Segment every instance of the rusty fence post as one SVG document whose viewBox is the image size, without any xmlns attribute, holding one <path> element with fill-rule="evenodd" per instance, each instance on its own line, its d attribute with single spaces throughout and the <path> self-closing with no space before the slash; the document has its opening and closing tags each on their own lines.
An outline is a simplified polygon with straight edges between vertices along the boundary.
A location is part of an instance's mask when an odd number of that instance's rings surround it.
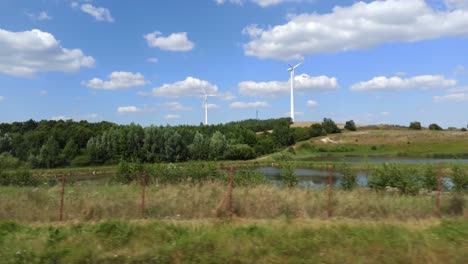
<svg viewBox="0 0 468 264">
<path fill-rule="evenodd" d="M 229 214 L 231 218 L 233 214 L 232 203 L 232 197 L 233 185 L 234 169 L 232 165 L 231 164 L 230 171 L 230 178 L 229 185 L 228 200 Z"/>
<path fill-rule="evenodd" d="M 63 219 L 64 200 L 64 196 L 65 180 L 65 176 L 63 173 L 61 176 L 61 183 L 62 181 L 61 190 L 61 198 L 59 212 L 59 221 L 62 221 Z"/>
<path fill-rule="evenodd" d="M 141 205 L 141 215 L 144 219 L 145 215 L 145 200 L 146 184 L 146 180 L 147 174 L 146 169 L 143 173 L 142 182 L 142 188 Z"/>
<path fill-rule="evenodd" d="M 328 186 L 328 218 L 331 218 L 332 214 L 331 202 L 332 194 L 332 184 L 333 170 L 334 168 L 332 164 L 330 167 L 329 165 L 329 169 Z"/>
<path fill-rule="evenodd" d="M 442 181 L 441 183 L 442 177 L 442 165 L 440 162 L 438 165 L 438 184 L 437 199 L 436 212 L 436 216 L 440 218 L 441 217 L 440 206 L 440 199 L 441 193 Z"/>
</svg>

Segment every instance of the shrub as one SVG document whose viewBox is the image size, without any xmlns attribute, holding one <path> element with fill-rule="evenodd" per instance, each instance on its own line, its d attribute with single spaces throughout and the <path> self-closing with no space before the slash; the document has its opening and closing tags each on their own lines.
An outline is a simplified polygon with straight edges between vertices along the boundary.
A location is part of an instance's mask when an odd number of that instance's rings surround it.
<svg viewBox="0 0 468 264">
<path fill-rule="evenodd" d="M 461 127 L 461 131 L 465 131 L 463 132 L 467 131 L 467 129 L 463 127 L 462 129 Z"/>
<path fill-rule="evenodd" d="M 396 164 L 389 164 L 385 163 L 381 166 L 376 168 L 373 172 L 371 177 L 369 177 L 368 186 L 373 189 L 382 190 L 388 186 L 390 187 L 397 188 L 404 194 L 410 194 L 414 195 L 418 193 L 421 188 L 421 179 L 415 171 L 410 169 L 402 168 Z"/>
<path fill-rule="evenodd" d="M 345 127 L 344 128 L 351 131 L 356 131 L 357 129 L 355 124 L 353 120 L 350 120 L 345 123 Z"/>
<path fill-rule="evenodd" d="M 13 157 L 10 153 L 5 152 L 1 154 L 0 155 L 0 168 L 5 169 L 15 169 L 21 166 L 21 161 L 17 158 Z"/>
<path fill-rule="evenodd" d="M 441 127 L 438 125 L 434 123 L 429 125 L 429 130 L 434 130 L 439 131 L 443 130 L 442 127 Z"/>
<path fill-rule="evenodd" d="M 417 121 L 413 121 L 415 122 L 411 122 L 409 128 L 415 130 L 421 130 L 422 126 L 421 128 L 421 123 Z"/>
<path fill-rule="evenodd" d="M 247 170 L 236 170 L 233 179 L 234 186 L 240 186 L 249 187 L 268 183 L 268 181 L 265 176 L 261 173 L 253 170 L 245 169 Z M 225 182 L 229 182 L 229 175 L 227 172 L 224 177 L 225 181 Z"/>
<path fill-rule="evenodd" d="M 114 176 L 112 180 L 119 183 L 128 184 L 135 181 L 138 181 L 144 170 L 144 166 L 141 163 L 135 162 L 122 161 L 118 163 L 117 172 Z"/>
<path fill-rule="evenodd" d="M 452 181 L 454 185 L 453 187 L 455 191 L 459 192 L 468 190 L 468 174 L 463 168 L 458 165 L 453 165 L 451 169 L 452 169 L 452 172 L 453 176 Z"/>
<path fill-rule="evenodd" d="M 465 200 L 463 195 L 459 193 L 455 193 L 450 197 L 448 206 L 446 210 L 448 214 L 453 215 L 463 215 L 463 213 L 466 201 Z"/>
<path fill-rule="evenodd" d="M 226 152 L 224 158 L 228 160 L 246 160 L 253 159 L 256 157 L 255 152 L 253 148 L 246 144 L 237 144 L 235 145 L 231 145 Z"/>
<path fill-rule="evenodd" d="M 299 179 L 295 173 L 295 164 L 292 162 L 285 162 L 280 165 L 281 169 L 280 177 L 285 186 L 290 187 L 295 187 L 299 183 Z"/>
<path fill-rule="evenodd" d="M 328 118 L 324 118 L 322 124 L 323 129 L 328 133 L 326 134 L 341 133 L 341 131 L 332 119 Z"/>
<path fill-rule="evenodd" d="M 345 190 L 353 190 L 357 185 L 357 178 L 356 173 L 351 170 L 348 164 L 343 164 L 339 166 L 338 165 L 337 171 L 339 171 L 342 175 L 342 177 L 340 183 L 341 187 Z"/>
<path fill-rule="evenodd" d="M 429 165 L 425 167 L 422 174 L 422 187 L 426 189 L 431 191 L 439 189 L 438 188 L 438 179 L 436 167 L 432 165 Z"/>
<path fill-rule="evenodd" d="M 86 154 L 84 154 L 76 157 L 70 161 L 70 165 L 74 167 L 79 167 L 88 166 L 92 164 L 92 161 L 90 155 Z"/>
<path fill-rule="evenodd" d="M 321 124 L 312 124 L 309 129 L 309 133 L 310 137 L 317 137 L 326 135 L 327 133 Z"/>
<path fill-rule="evenodd" d="M 0 185 L 4 185 L 6 186 L 10 185 L 23 187 L 24 186 L 36 186 L 40 184 L 40 180 L 36 177 L 33 176 L 29 170 L 25 169 L 18 169 L 16 170 L 7 172 L 3 171 L 0 171 Z"/>
</svg>

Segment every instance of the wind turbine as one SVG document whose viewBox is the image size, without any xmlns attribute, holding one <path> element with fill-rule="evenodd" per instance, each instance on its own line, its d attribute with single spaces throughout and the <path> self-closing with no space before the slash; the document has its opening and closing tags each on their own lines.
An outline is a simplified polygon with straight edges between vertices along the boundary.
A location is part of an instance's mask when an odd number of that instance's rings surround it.
<svg viewBox="0 0 468 264">
<path fill-rule="evenodd" d="M 293 67 L 291 64 L 287 64 L 289 65 L 288 71 L 289 71 L 291 76 L 290 78 L 291 82 L 290 95 L 290 105 L 291 109 L 290 110 L 290 115 L 293 123 L 295 121 L 294 112 L 294 73 L 296 68 L 302 64 L 302 62 Z"/>
<path fill-rule="evenodd" d="M 205 115 L 205 120 L 204 124 L 207 125 L 208 125 L 208 97 L 212 97 L 217 96 L 212 94 L 207 94 L 205 89 L 203 87 L 202 91 L 203 90 L 204 103 Z"/>
</svg>

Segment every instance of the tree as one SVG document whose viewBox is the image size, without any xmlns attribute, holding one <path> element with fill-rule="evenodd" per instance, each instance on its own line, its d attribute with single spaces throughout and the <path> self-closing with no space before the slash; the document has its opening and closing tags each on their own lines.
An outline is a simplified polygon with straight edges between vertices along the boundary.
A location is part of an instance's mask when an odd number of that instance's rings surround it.
<svg viewBox="0 0 468 264">
<path fill-rule="evenodd" d="M 324 128 L 323 128 L 321 124 L 312 124 L 309 129 L 309 130 L 310 137 L 317 137 L 326 135 L 327 133 Z"/>
<path fill-rule="evenodd" d="M 246 144 L 235 144 L 237 145 L 232 145 L 228 147 L 228 149 L 225 154 L 225 159 L 230 160 L 246 160 L 255 158 L 255 152 L 253 148 Z"/>
<path fill-rule="evenodd" d="M 417 121 L 413 121 L 415 122 L 411 122 L 409 128 L 415 130 L 421 130 L 421 123 Z"/>
<path fill-rule="evenodd" d="M 434 123 L 429 125 L 429 130 L 434 130 L 439 131 L 443 130 L 440 126 Z"/>
<path fill-rule="evenodd" d="M 274 126 L 272 135 L 274 139 L 274 140 L 279 147 L 283 147 L 292 145 L 296 142 L 294 142 L 294 137 L 293 132 L 290 127 L 290 124 L 286 122 L 282 122 Z"/>
<path fill-rule="evenodd" d="M 52 137 L 49 137 L 49 138 L 45 144 L 41 147 L 39 158 L 40 163 L 46 167 L 49 168 L 55 167 L 59 162 L 59 158 L 60 150 L 58 142 Z"/>
<path fill-rule="evenodd" d="M 353 120 L 348 120 L 350 121 L 347 121 L 344 128 L 351 131 L 356 131 L 357 129 L 355 124 Z"/>
<path fill-rule="evenodd" d="M 66 162 L 69 163 L 78 155 L 79 151 L 78 146 L 73 139 L 69 139 L 67 143 L 62 151 L 62 154 Z"/>
<path fill-rule="evenodd" d="M 322 124 L 322 126 L 327 133 L 327 134 L 340 133 L 341 133 L 341 131 L 332 119 L 328 118 L 324 118 Z"/>
<path fill-rule="evenodd" d="M 189 152 L 192 159 L 197 160 L 203 160 L 207 159 L 209 155 L 209 151 L 208 146 L 209 148 L 209 142 L 207 142 L 202 134 L 197 131 L 194 137 L 193 141 L 191 145 L 189 145 Z"/>
<path fill-rule="evenodd" d="M 220 131 L 216 131 L 212 136 L 210 140 L 209 147 L 209 151 L 210 159 L 216 160 L 221 159 L 222 159 L 226 150 L 227 146 L 227 142 L 225 137 Z"/>
</svg>

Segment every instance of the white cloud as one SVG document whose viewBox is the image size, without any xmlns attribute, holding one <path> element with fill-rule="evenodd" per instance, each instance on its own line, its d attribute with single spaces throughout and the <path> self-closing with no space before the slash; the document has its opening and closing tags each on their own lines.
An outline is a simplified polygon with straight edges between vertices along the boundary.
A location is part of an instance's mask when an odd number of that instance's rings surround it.
<svg viewBox="0 0 468 264">
<path fill-rule="evenodd" d="M 442 96 L 434 96 L 433 98 L 434 102 L 468 102 L 468 93 L 453 93 L 455 94 L 450 94 Z"/>
<path fill-rule="evenodd" d="M 380 113 L 382 116 L 389 116 L 390 114 L 390 112 L 388 112 L 385 111 Z"/>
<path fill-rule="evenodd" d="M 177 102 L 166 102 L 168 103 L 163 103 L 158 105 L 167 108 L 171 111 L 187 111 L 192 110 L 192 108 L 183 106 L 181 103 Z"/>
<path fill-rule="evenodd" d="M 239 102 L 234 102 L 230 104 L 230 108 L 253 108 L 266 107 L 270 107 L 270 105 L 266 102 L 262 101 L 252 102 L 241 102 L 237 101 Z"/>
<path fill-rule="evenodd" d="M 250 0 L 254 3 L 262 7 L 266 7 L 274 5 L 276 5 L 287 2 L 302 2 L 306 0 Z M 238 5 L 242 5 L 248 0 L 214 0 L 215 3 L 219 5 L 222 4 L 226 3 L 230 3 Z"/>
<path fill-rule="evenodd" d="M 401 90 L 420 89 L 441 88 L 445 88 L 455 86 L 457 83 L 457 81 L 452 79 L 445 79 L 445 77 L 440 75 L 423 75 L 405 79 L 398 77 L 394 77 L 388 78 L 383 76 L 375 77 L 369 81 L 361 82 L 355 84 L 351 86 L 351 90 L 354 91 L 366 92 L 369 91 L 388 91 Z"/>
<path fill-rule="evenodd" d="M 118 107 L 117 109 L 117 113 L 133 113 L 142 112 L 143 110 L 135 106 L 121 106 L 123 107 Z"/>
<path fill-rule="evenodd" d="M 148 46 L 153 47 L 157 47 L 162 50 L 173 51 L 191 51 L 194 47 L 194 43 L 188 40 L 186 32 L 173 33 L 166 37 L 162 36 L 161 37 L 162 33 L 157 31 L 152 33 L 147 34 L 143 37 L 146 39 Z"/>
<path fill-rule="evenodd" d="M 68 49 L 62 47 L 52 34 L 35 29 L 30 31 L 16 32 L 12 32 L 0 29 L 0 72 L 6 74 L 16 76 L 31 76 L 39 72 L 73 72 L 77 71 L 82 67 L 93 67 L 95 62 L 93 57 L 85 56 L 80 49 Z"/>
<path fill-rule="evenodd" d="M 126 89 L 130 88 L 139 87 L 143 86 L 149 83 L 149 82 L 145 80 L 144 76 L 142 74 L 138 73 L 124 72 L 121 71 L 117 72 L 113 72 L 108 75 L 109 81 L 104 81 L 98 78 L 94 78 L 86 82 L 82 82 L 82 84 L 90 88 L 108 90 Z"/>
<path fill-rule="evenodd" d="M 158 61 L 158 59 L 153 57 L 149 58 L 148 57 L 147 61 L 153 63 L 157 63 Z"/>
<path fill-rule="evenodd" d="M 290 85 L 289 81 L 284 82 L 280 81 L 261 82 L 245 81 L 238 84 L 239 93 L 245 96 L 254 96 L 267 97 L 278 96 L 286 94 L 290 91 Z M 316 77 L 310 76 L 306 74 L 302 74 L 295 77 L 295 91 L 304 93 L 308 93 L 330 91 L 334 91 L 338 89 L 338 84 L 337 79 L 333 77 L 321 76 Z"/>
<path fill-rule="evenodd" d="M 85 115 L 79 117 L 80 120 L 101 120 L 102 118 L 102 116 L 96 113 L 93 113 Z"/>
<path fill-rule="evenodd" d="M 451 93 L 455 93 L 468 92 L 468 86 L 464 87 L 460 87 L 449 89 L 450 94 Z"/>
<path fill-rule="evenodd" d="M 289 21 L 285 24 L 266 28 L 260 28 L 254 25 L 248 26 L 243 32 L 250 36 L 250 42 L 244 45 L 245 55 L 263 58 L 270 58 L 284 60 L 301 59 L 308 54 L 312 54 L 366 49 L 386 43 L 399 42 L 413 42 L 452 36 L 468 36 L 468 10 L 458 9 L 446 11 L 434 10 L 423 0 L 386 0 L 367 3 L 360 1 L 348 7 L 334 7 L 332 12 L 327 14 L 307 13 L 289 17 Z"/>
<path fill-rule="evenodd" d="M 468 69 L 467 69 L 462 65 L 458 65 L 455 67 L 454 74 L 457 75 L 463 75 L 468 74 Z"/>
<path fill-rule="evenodd" d="M 215 109 L 220 108 L 220 106 L 216 104 L 207 104 L 207 108 L 210 109 Z"/>
<path fill-rule="evenodd" d="M 308 100 L 306 104 L 308 106 L 313 107 L 318 105 L 318 103 L 316 101 L 312 100 Z"/>
<path fill-rule="evenodd" d="M 48 93 L 48 91 L 46 90 L 41 90 L 38 92 L 42 95 L 47 95 Z"/>
<path fill-rule="evenodd" d="M 46 13 L 48 12 L 43 11 L 37 14 L 32 13 L 28 12 L 24 13 L 32 20 L 36 20 L 39 21 L 50 20 L 53 18 Z"/>
<path fill-rule="evenodd" d="M 5 99 L 5 97 L 4 96 L 0 96 L 0 102 L 4 101 Z"/>
<path fill-rule="evenodd" d="M 59 121 L 59 120 L 63 120 L 63 121 L 71 119 L 72 118 L 67 117 L 63 115 L 58 115 L 60 116 L 55 116 L 50 118 L 50 120 Z"/>
<path fill-rule="evenodd" d="M 169 114 L 165 116 L 165 119 L 173 120 L 174 119 L 178 119 L 182 116 L 173 114 Z"/>
<path fill-rule="evenodd" d="M 209 94 L 216 94 L 218 90 L 217 86 L 210 83 L 207 81 L 188 76 L 185 80 L 169 84 L 163 84 L 162 86 L 154 88 L 150 94 L 150 95 L 154 96 L 165 97 L 171 97 L 175 98 L 180 97 L 197 96 L 201 96 L 203 93 L 203 89 Z M 140 95 L 146 95 L 141 93 L 140 93 Z"/>
<path fill-rule="evenodd" d="M 110 11 L 106 8 L 100 7 L 96 7 L 90 4 L 82 4 L 80 10 L 92 16 L 98 21 L 113 22 L 114 20 L 110 13 Z"/>
</svg>

